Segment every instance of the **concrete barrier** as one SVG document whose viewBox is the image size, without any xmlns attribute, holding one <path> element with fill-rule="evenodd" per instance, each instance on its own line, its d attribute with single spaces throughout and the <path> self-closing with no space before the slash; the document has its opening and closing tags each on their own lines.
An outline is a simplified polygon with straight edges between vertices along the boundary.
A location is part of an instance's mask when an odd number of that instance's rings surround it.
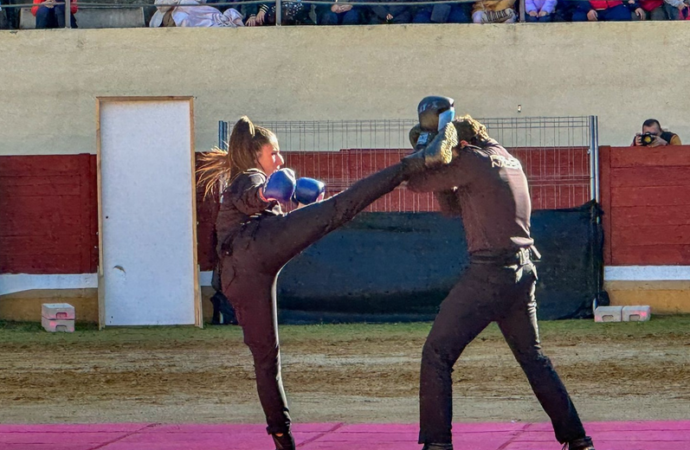
<svg viewBox="0 0 690 450">
<path fill-rule="evenodd" d="M 74 15 L 79 28 L 89 29 L 108 28 L 136 28 L 145 26 L 144 12 L 143 7 L 137 7 L 133 8 L 113 9 L 81 9 Z M 35 29 L 36 25 L 35 17 L 31 13 L 29 8 L 21 9 L 19 29 Z"/>
</svg>

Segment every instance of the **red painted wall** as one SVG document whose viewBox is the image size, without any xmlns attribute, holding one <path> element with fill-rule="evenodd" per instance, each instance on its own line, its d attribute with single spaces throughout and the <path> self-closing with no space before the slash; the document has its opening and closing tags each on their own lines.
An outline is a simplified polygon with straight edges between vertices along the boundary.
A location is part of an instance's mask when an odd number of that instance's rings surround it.
<svg viewBox="0 0 690 450">
<path fill-rule="evenodd" d="M 14 156 L 0 157 L 0 273 L 29 273 L 42 274 L 95 273 L 98 265 L 98 223 L 96 155 L 33 156 Z M 589 172 L 587 150 L 582 148 L 540 149 L 522 149 L 513 150 L 513 154 L 521 160 L 530 181 L 534 209 L 564 208 L 581 205 L 588 200 Z M 338 152 L 285 152 L 286 166 L 293 168 L 299 176 L 309 176 L 326 181 L 329 196 L 339 192 L 357 180 L 384 167 L 397 163 L 409 150 L 375 150 L 348 149 Z M 217 195 L 204 199 L 201 188 L 197 190 L 198 260 L 202 270 L 209 270 L 213 267 L 214 251 L 214 222 L 217 211 Z M 416 194 L 399 187 L 393 192 L 375 202 L 367 211 L 436 211 L 438 206 L 432 194 Z"/>
<path fill-rule="evenodd" d="M 604 212 L 603 222 L 605 233 L 605 263 L 611 265 L 690 265 L 690 146 L 656 148 L 632 147 L 604 147 L 600 148 L 601 201 Z"/>
<path fill-rule="evenodd" d="M 0 158 L 0 273 L 42 273 L 47 274 L 64 273 L 92 273 L 96 271 L 98 261 L 96 159 L 93 154 L 66 156 L 8 156 Z"/>
</svg>

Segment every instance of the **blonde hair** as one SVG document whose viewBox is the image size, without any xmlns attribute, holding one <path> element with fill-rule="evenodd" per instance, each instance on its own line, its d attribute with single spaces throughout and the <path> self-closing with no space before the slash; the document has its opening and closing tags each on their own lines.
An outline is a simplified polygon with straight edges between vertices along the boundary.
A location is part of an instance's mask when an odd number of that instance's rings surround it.
<svg viewBox="0 0 690 450">
<path fill-rule="evenodd" d="M 197 171 L 199 175 L 198 183 L 204 187 L 205 196 L 212 194 L 221 180 L 230 183 L 238 175 L 252 168 L 259 168 L 258 155 L 267 143 L 277 148 L 278 144 L 275 134 L 267 128 L 255 126 L 247 116 L 242 116 L 234 126 L 228 144 L 228 151 L 215 147 L 200 156 L 200 165 Z"/>
<path fill-rule="evenodd" d="M 469 115 L 465 115 L 454 121 L 455 126 L 458 134 L 458 141 L 466 141 L 471 144 L 475 144 L 483 142 L 490 139 L 485 126 L 473 118 Z"/>
</svg>

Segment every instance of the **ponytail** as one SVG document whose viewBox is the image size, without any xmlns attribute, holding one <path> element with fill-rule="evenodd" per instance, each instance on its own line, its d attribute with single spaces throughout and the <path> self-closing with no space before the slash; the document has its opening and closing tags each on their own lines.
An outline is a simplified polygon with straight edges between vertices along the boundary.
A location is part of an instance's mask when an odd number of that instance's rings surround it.
<svg viewBox="0 0 690 450">
<path fill-rule="evenodd" d="M 199 184 L 205 185 L 205 197 L 214 192 L 221 180 L 231 182 L 238 175 L 252 168 L 258 168 L 258 154 L 265 145 L 269 144 L 278 147 L 277 139 L 274 133 L 263 127 L 255 126 L 247 116 L 242 116 L 234 126 L 228 144 L 228 151 L 216 147 L 199 157 L 201 163 L 197 172 L 199 176 Z"/>
</svg>

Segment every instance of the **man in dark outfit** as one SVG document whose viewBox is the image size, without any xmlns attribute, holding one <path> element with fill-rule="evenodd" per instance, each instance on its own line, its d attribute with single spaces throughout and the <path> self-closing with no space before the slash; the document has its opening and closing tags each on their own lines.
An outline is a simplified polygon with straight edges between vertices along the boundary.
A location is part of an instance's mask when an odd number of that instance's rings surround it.
<svg viewBox="0 0 690 450">
<path fill-rule="evenodd" d="M 527 181 L 519 161 L 488 135 L 484 126 L 470 117 L 466 116 L 452 122 L 457 132 L 458 145 L 453 149 L 454 159 L 449 165 L 419 173 L 409 179 L 408 188 L 416 192 L 435 192 L 444 212 L 462 216 L 470 257 L 470 265 L 442 303 L 423 350 L 420 383 L 420 444 L 424 444 L 424 450 L 452 450 L 452 368 L 465 347 L 491 322 L 496 321 L 517 360 L 525 373 L 537 398 L 552 421 L 557 440 L 570 450 L 593 450 L 592 441 L 586 434 L 577 412 L 564 386 L 548 358 L 542 353 L 537 326 L 535 291 L 537 275 L 531 256 L 539 257 L 530 234 L 531 204 Z M 444 117 L 446 112 L 453 109 L 453 100 L 445 97 L 426 97 L 419 105 L 420 124 L 409 133 L 414 147 L 419 147 L 419 141 L 429 141 L 438 127 L 439 116 Z"/>
</svg>

